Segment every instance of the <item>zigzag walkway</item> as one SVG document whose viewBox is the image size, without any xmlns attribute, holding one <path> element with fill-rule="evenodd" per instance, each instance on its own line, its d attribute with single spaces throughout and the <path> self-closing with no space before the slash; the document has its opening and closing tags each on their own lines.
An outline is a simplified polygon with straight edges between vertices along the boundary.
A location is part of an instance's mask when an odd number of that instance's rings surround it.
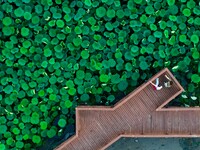
<svg viewBox="0 0 200 150">
<path fill-rule="evenodd" d="M 173 124 L 172 120 L 168 119 L 170 121 L 167 123 L 162 119 L 167 116 L 169 119 L 172 114 L 171 114 L 165 116 L 164 110 L 159 112 L 161 113 L 157 113 L 157 109 L 173 99 L 181 93 L 183 89 L 176 79 L 173 76 L 168 69 L 164 69 L 161 71 L 128 95 L 115 105 L 112 107 L 101 106 L 99 107 L 95 106 L 91 107 L 87 106 L 80 106 L 76 108 L 76 135 L 60 145 L 57 149 L 60 150 L 97 150 L 106 148 L 118 139 L 123 136 L 131 137 L 135 137 L 156 136 L 156 134 L 164 134 L 166 135 L 173 132 L 171 128 L 165 128 Z M 161 83 L 163 82 L 165 73 L 175 82 L 171 88 L 164 88 L 159 91 L 154 91 L 149 81 L 154 81 L 158 76 Z M 182 115 L 178 115 L 179 118 Z M 177 131 L 181 131 L 180 129 Z"/>
</svg>

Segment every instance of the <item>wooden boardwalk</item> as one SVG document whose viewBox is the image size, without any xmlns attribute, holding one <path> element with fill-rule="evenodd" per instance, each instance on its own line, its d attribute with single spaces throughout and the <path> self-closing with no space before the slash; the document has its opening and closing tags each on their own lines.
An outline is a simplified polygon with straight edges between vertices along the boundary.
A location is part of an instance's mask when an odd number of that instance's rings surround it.
<svg viewBox="0 0 200 150">
<path fill-rule="evenodd" d="M 200 137 L 200 108 L 163 108 L 166 104 L 172 100 L 177 96 L 185 90 L 182 87 L 167 68 L 161 71 L 154 76 L 145 83 L 140 86 L 112 107 L 104 106 L 80 106 L 76 108 L 76 134 L 65 142 L 60 145 L 55 149 L 60 150 L 101 150 L 105 149 L 120 138 L 123 137 Z M 174 84 L 171 88 L 164 88 L 159 91 L 154 91 L 149 81 L 154 81 L 158 76 L 161 84 L 164 79 L 165 74 L 169 76 L 173 80 Z"/>
</svg>

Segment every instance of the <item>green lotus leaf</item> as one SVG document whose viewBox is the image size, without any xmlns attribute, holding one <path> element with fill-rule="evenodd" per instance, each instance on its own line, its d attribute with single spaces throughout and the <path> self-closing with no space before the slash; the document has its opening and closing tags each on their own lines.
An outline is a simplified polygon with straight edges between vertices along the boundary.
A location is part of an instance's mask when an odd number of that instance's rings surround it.
<svg viewBox="0 0 200 150">
<path fill-rule="evenodd" d="M 181 30 L 185 30 L 186 28 L 186 24 L 185 23 L 181 23 L 179 26 L 179 27 Z"/>
<path fill-rule="evenodd" d="M 96 21 L 94 17 L 90 17 L 88 20 L 89 24 L 94 25 L 96 24 Z"/>
<path fill-rule="evenodd" d="M 194 21 L 195 26 L 196 25 L 200 25 L 200 18 L 198 17 L 196 17 Z"/>
<path fill-rule="evenodd" d="M 193 9 L 194 14 L 199 15 L 200 15 L 200 9 L 196 7 Z"/>
<path fill-rule="evenodd" d="M 154 31 L 154 36 L 157 38 L 162 38 L 162 32 L 158 31 L 156 31 L 155 33 Z"/>
<path fill-rule="evenodd" d="M 53 76 L 49 78 L 49 80 L 50 84 L 54 84 L 58 81 L 57 80 L 56 76 Z"/>
<path fill-rule="evenodd" d="M 189 0 L 187 3 L 187 7 L 190 9 L 194 8 L 196 4 L 193 0 Z"/>
<path fill-rule="evenodd" d="M 152 6 L 148 6 L 145 8 L 145 12 L 149 15 L 150 15 L 154 13 L 154 8 Z"/>
<path fill-rule="evenodd" d="M 185 8 L 182 13 L 184 14 L 184 16 L 188 17 L 192 14 L 191 13 L 190 9 L 186 8 Z"/>
<path fill-rule="evenodd" d="M 37 14 L 41 14 L 43 11 L 43 7 L 40 5 L 36 5 L 35 7 L 35 11 Z"/>
<path fill-rule="evenodd" d="M 157 30 L 157 26 L 154 24 L 150 24 L 150 29 L 154 31 L 160 32 L 158 31 Z"/>
<path fill-rule="evenodd" d="M 64 20 L 67 22 L 70 22 L 72 18 L 71 17 L 69 14 L 67 14 L 64 16 Z"/>
<path fill-rule="evenodd" d="M 54 137 L 56 134 L 56 130 L 52 128 L 51 129 L 47 131 L 47 136 L 50 138 Z"/>
<path fill-rule="evenodd" d="M 183 71 L 183 72 L 188 69 L 187 65 L 185 61 L 180 61 L 179 60 L 178 65 L 179 70 Z"/>
<path fill-rule="evenodd" d="M 155 20 L 156 18 L 152 16 L 151 16 L 147 18 L 146 23 L 150 25 L 150 24 L 154 24 L 155 22 Z"/>
<path fill-rule="evenodd" d="M 118 89 L 121 91 L 125 91 L 128 86 L 128 82 L 125 80 L 121 80 L 123 81 L 120 81 L 118 85 Z"/>
<path fill-rule="evenodd" d="M 169 10 L 170 14 L 175 15 L 179 12 L 179 7 L 178 9 L 177 5 L 173 5 L 169 6 L 168 12 Z"/>
<path fill-rule="evenodd" d="M 115 10 L 111 9 L 108 9 L 106 13 L 107 17 L 110 18 L 114 18 L 115 16 Z"/>
<path fill-rule="evenodd" d="M 47 68 L 48 62 L 47 61 L 43 61 L 41 65 L 43 68 Z"/>
<path fill-rule="evenodd" d="M 152 43 L 155 43 L 156 42 L 156 38 L 154 36 L 150 35 L 148 38 L 148 41 Z"/>
<path fill-rule="evenodd" d="M 84 0 L 85 5 L 87 6 L 91 6 L 92 4 L 91 0 Z"/>
<path fill-rule="evenodd" d="M 3 30 L 3 34 L 6 36 L 9 36 L 14 33 L 14 28 L 13 27 L 9 27 L 5 26 L 7 27 L 3 27 L 2 32 Z"/>
<path fill-rule="evenodd" d="M 12 132 L 16 135 L 17 135 L 21 132 L 20 131 L 19 129 L 15 127 L 15 128 L 12 129 Z"/>
<path fill-rule="evenodd" d="M 31 117 L 31 122 L 30 120 L 31 123 L 36 125 L 37 124 L 39 123 L 39 118 L 35 117 Z"/>
<path fill-rule="evenodd" d="M 73 40 L 74 47 L 75 46 L 77 47 L 81 45 L 82 41 L 82 39 L 78 37 L 74 39 Z"/>
<path fill-rule="evenodd" d="M 7 85 L 3 90 L 6 94 L 9 94 L 13 91 L 13 87 L 11 85 Z"/>
<path fill-rule="evenodd" d="M 45 47 L 44 52 L 45 57 L 50 57 L 52 55 L 52 51 L 48 48 L 46 48 Z"/>
<path fill-rule="evenodd" d="M 135 53 L 139 51 L 139 48 L 137 46 L 133 45 L 131 48 L 131 51 Z"/>
<path fill-rule="evenodd" d="M 44 90 L 40 90 L 38 93 L 38 96 L 43 97 L 45 94 Z"/>
<path fill-rule="evenodd" d="M 74 86 L 74 84 L 72 80 L 68 80 L 66 83 L 66 86 L 69 88 L 73 88 Z"/>
<path fill-rule="evenodd" d="M 109 22 L 108 21 L 105 25 L 106 29 L 109 31 L 113 30 L 113 25 Z"/>
<path fill-rule="evenodd" d="M 169 39 L 169 43 L 170 45 L 174 45 L 176 40 L 174 35 L 170 37 L 172 38 Z"/>
<path fill-rule="evenodd" d="M 193 74 L 191 77 L 192 82 L 197 83 L 199 83 L 200 81 L 200 76 L 197 74 Z"/>
<path fill-rule="evenodd" d="M 37 105 L 38 103 L 38 99 L 36 98 L 32 98 L 31 104 L 32 102 L 33 105 Z"/>
<path fill-rule="evenodd" d="M 89 95 L 87 94 L 83 94 L 83 96 L 82 94 L 80 98 L 82 102 L 83 100 L 84 102 L 89 100 Z"/>
<path fill-rule="evenodd" d="M 109 76 L 105 74 L 101 74 L 99 79 L 100 79 L 101 82 L 108 82 L 109 80 Z"/>
<path fill-rule="evenodd" d="M 108 101 L 113 102 L 115 100 L 115 96 L 113 95 L 109 95 L 107 98 Z"/>
<path fill-rule="evenodd" d="M 169 18 L 170 20 L 175 22 L 177 19 L 177 17 L 173 15 L 170 15 Z"/>
<path fill-rule="evenodd" d="M 189 24 L 193 24 L 194 23 L 194 19 L 193 18 L 189 18 L 188 22 Z"/>
<path fill-rule="evenodd" d="M 24 10 L 20 7 L 18 7 L 18 8 L 14 10 L 14 13 L 16 17 L 22 17 L 24 14 Z"/>
<path fill-rule="evenodd" d="M 30 122 L 31 118 L 30 116 L 24 115 L 22 116 L 22 120 L 25 124 L 26 123 Z"/>
<path fill-rule="evenodd" d="M 33 143 L 36 143 L 37 144 L 41 142 L 41 137 L 37 135 L 33 135 L 32 139 Z"/>
<path fill-rule="evenodd" d="M 167 0 L 168 5 L 171 6 L 175 4 L 175 0 Z"/>
<path fill-rule="evenodd" d="M 191 37 L 191 41 L 195 44 L 197 44 L 199 42 L 199 38 L 198 35 L 193 34 Z"/>
<path fill-rule="evenodd" d="M 12 18 L 8 17 L 4 17 L 6 18 L 3 18 L 3 24 L 6 26 L 8 26 L 12 24 Z"/>
<path fill-rule="evenodd" d="M 101 46 L 99 42 L 94 42 L 92 45 L 93 48 L 97 50 L 99 50 Z"/>
<path fill-rule="evenodd" d="M 161 8 L 162 7 L 160 2 L 155 2 L 154 5 L 155 10 L 160 10 Z"/>
<path fill-rule="evenodd" d="M 47 111 L 47 107 L 45 105 L 41 105 L 40 108 L 40 109 L 42 112 L 46 112 Z"/>
<path fill-rule="evenodd" d="M 120 9 L 121 10 L 117 10 L 116 15 L 117 17 L 121 19 L 122 18 L 125 16 L 124 11 Z M 105 11 L 106 13 L 106 10 Z M 104 15 L 105 17 L 105 14 Z"/>
<path fill-rule="evenodd" d="M 14 139 L 11 137 L 10 137 L 6 140 L 6 144 L 10 146 L 14 143 Z M 0 147 L 0 149 L 1 149 L 1 148 Z"/>
<path fill-rule="evenodd" d="M 16 144 L 16 148 L 20 148 L 19 149 L 23 148 L 24 144 L 23 142 L 19 141 L 17 141 Z"/>
<path fill-rule="evenodd" d="M 53 58 L 52 57 L 49 61 L 50 64 L 55 64 L 55 59 Z"/>
<path fill-rule="evenodd" d="M 122 57 L 122 53 L 121 52 L 117 52 L 116 54 L 115 52 L 115 57 L 117 58 L 121 58 Z"/>
<path fill-rule="evenodd" d="M 56 45 L 54 48 L 55 51 L 58 52 L 62 52 L 62 46 L 60 45 Z"/>
<path fill-rule="evenodd" d="M 114 1 L 115 8 L 116 7 L 120 7 L 121 5 L 120 1 Z"/>
<path fill-rule="evenodd" d="M 55 26 L 56 22 L 56 20 L 52 20 L 48 22 L 48 25 L 51 27 Z"/>
<path fill-rule="evenodd" d="M 28 51 L 25 47 L 21 47 L 20 50 L 21 55 L 22 54 L 26 54 Z M 18 61 L 22 64 L 26 62 L 22 59 L 20 61 Z M 23 63 L 23 61 L 24 61 L 24 62 Z"/>
<path fill-rule="evenodd" d="M 57 19 L 56 24 L 58 28 L 63 28 L 65 24 L 63 20 L 58 20 Z"/>
<path fill-rule="evenodd" d="M 50 94 L 49 96 L 49 100 L 56 101 L 57 98 L 55 94 Z"/>
<path fill-rule="evenodd" d="M 161 58 L 165 58 L 166 56 L 165 52 L 163 51 L 165 50 L 159 50 L 159 54 Z"/>
<path fill-rule="evenodd" d="M 21 35 L 24 36 L 28 36 L 29 34 L 29 29 L 25 27 L 22 27 L 21 31 Z"/>
<path fill-rule="evenodd" d="M 53 65 L 53 68 L 56 70 L 60 68 L 60 63 L 59 62 L 55 62 Z"/>
<path fill-rule="evenodd" d="M 184 43 L 184 41 L 185 43 L 187 39 L 186 35 L 180 35 L 179 37 L 179 41 Z"/>
<path fill-rule="evenodd" d="M 88 59 L 89 57 L 89 52 L 87 50 L 83 50 L 82 52 L 81 50 L 81 55 L 83 59 Z"/>
<path fill-rule="evenodd" d="M 52 45 L 58 45 L 59 41 L 57 38 L 53 38 L 51 42 Z"/>
<path fill-rule="evenodd" d="M 130 10 L 134 9 L 134 1 L 128 1 L 127 6 L 128 9 Z"/>
<path fill-rule="evenodd" d="M 76 89 L 75 88 L 71 88 L 68 90 L 68 94 L 71 95 L 75 95 L 76 93 Z"/>
<path fill-rule="evenodd" d="M 79 79 L 84 79 L 85 75 L 85 72 L 82 70 L 78 70 L 76 73 L 76 77 Z"/>
<path fill-rule="evenodd" d="M 40 121 L 40 128 L 43 130 L 47 129 L 48 123 L 46 121 L 42 121 L 41 123 Z"/>
<path fill-rule="evenodd" d="M 164 30 L 166 27 L 167 26 L 165 21 L 160 21 L 159 24 L 160 28 Z"/>
<path fill-rule="evenodd" d="M 115 67 L 116 63 L 117 62 L 113 59 L 109 59 L 108 61 L 109 67 Z"/>
<path fill-rule="evenodd" d="M 31 19 L 32 23 L 34 24 L 38 24 L 40 22 L 40 18 L 37 16 L 33 16 Z"/>
<path fill-rule="evenodd" d="M 25 83 L 21 83 L 21 88 L 26 91 L 30 88 L 29 87 L 28 84 L 24 82 Z"/>
<path fill-rule="evenodd" d="M 192 54 L 192 57 L 195 59 L 199 59 L 200 57 L 200 55 L 198 51 L 194 51 Z"/>
<path fill-rule="evenodd" d="M 78 26 L 76 26 L 74 30 L 76 34 L 81 34 L 82 32 L 81 28 Z"/>
<path fill-rule="evenodd" d="M 125 67 L 127 71 L 131 71 L 133 68 L 132 64 L 130 63 L 126 63 Z"/>
<path fill-rule="evenodd" d="M 188 86 L 188 91 L 190 92 L 194 92 L 195 88 L 194 84 L 192 83 L 191 82 Z"/>
<path fill-rule="evenodd" d="M 6 150 L 6 146 L 5 145 L 1 143 L 0 146 L 0 150 Z"/>
<path fill-rule="evenodd" d="M 65 127 L 66 123 L 67 123 L 65 119 L 59 119 L 58 124 L 58 126 L 62 127 L 61 128 Z"/>
<path fill-rule="evenodd" d="M 5 134 L 7 130 L 7 126 L 5 125 L 0 125 L 1 131 L 0 129 L 0 134 Z"/>
<path fill-rule="evenodd" d="M 65 6 L 61 9 L 63 9 L 63 13 L 64 11 L 67 15 L 68 14 L 72 11 L 71 10 L 69 7 Z"/>
<path fill-rule="evenodd" d="M 131 80 L 137 81 L 138 80 L 140 76 L 139 72 L 134 72 L 131 77 L 133 79 Z"/>
<path fill-rule="evenodd" d="M 66 108 L 68 108 L 72 107 L 73 103 L 69 100 L 66 100 L 65 103 Z"/>
<path fill-rule="evenodd" d="M 141 61 L 139 65 L 141 69 L 141 70 L 145 70 L 148 69 L 149 66 L 146 61 Z"/>
</svg>

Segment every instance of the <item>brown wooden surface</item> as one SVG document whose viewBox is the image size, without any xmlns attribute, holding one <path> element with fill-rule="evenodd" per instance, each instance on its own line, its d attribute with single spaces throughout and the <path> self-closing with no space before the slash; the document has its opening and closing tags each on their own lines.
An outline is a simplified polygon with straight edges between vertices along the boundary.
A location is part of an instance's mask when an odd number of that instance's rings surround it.
<svg viewBox="0 0 200 150">
<path fill-rule="evenodd" d="M 173 76 L 167 68 L 161 71 L 128 95 L 119 102 L 112 107 L 96 106 L 92 107 L 88 106 L 80 106 L 76 108 L 76 134 L 71 138 L 57 147 L 56 149 L 61 150 L 96 150 L 105 149 L 121 137 L 200 137 L 200 112 L 195 110 L 200 110 L 199 108 L 163 108 L 166 104 L 180 94 L 184 90 L 178 82 Z M 172 79 L 174 83 L 171 88 L 164 88 L 159 91 L 154 91 L 150 82 L 151 81 L 155 82 L 155 78 L 159 77 L 161 83 L 165 80 L 164 77 L 165 73 Z"/>
</svg>

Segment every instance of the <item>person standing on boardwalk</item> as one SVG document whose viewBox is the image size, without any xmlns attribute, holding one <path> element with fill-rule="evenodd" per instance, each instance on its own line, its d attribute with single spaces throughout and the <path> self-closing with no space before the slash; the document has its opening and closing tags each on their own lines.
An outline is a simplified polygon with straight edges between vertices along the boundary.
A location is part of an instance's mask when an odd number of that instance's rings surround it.
<svg viewBox="0 0 200 150">
<path fill-rule="evenodd" d="M 160 86 L 159 85 L 159 78 L 156 78 L 156 84 L 154 84 L 154 83 L 150 81 L 150 82 L 152 85 L 154 90 L 160 90 L 164 87 Z"/>
<path fill-rule="evenodd" d="M 164 82 L 164 86 L 168 88 L 172 86 L 173 85 L 173 81 L 166 75 L 165 74 L 165 78 L 168 80 Z"/>
</svg>

